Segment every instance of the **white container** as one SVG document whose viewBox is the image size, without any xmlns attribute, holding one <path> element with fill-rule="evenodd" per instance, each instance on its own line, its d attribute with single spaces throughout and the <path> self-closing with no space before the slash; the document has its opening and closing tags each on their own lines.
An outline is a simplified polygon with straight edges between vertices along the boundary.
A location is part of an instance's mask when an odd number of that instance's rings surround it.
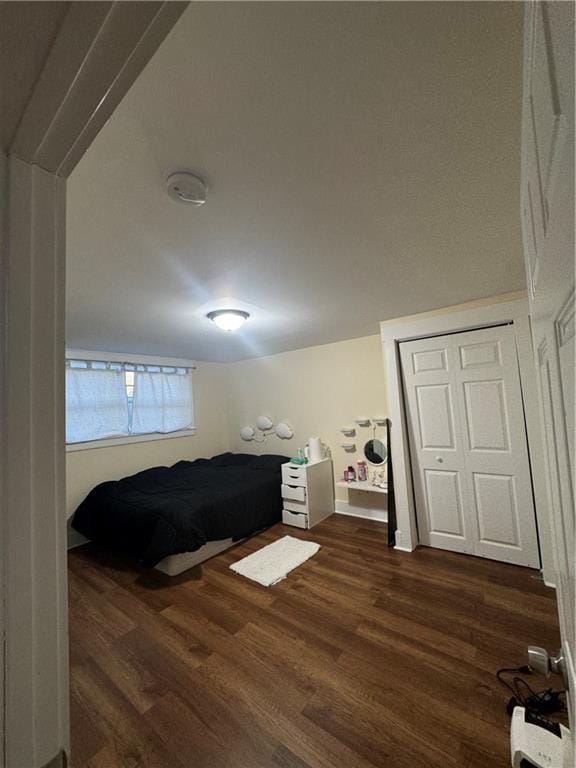
<svg viewBox="0 0 576 768">
<path fill-rule="evenodd" d="M 320 437 L 310 437 L 308 445 L 309 450 L 308 452 L 310 461 L 319 461 L 325 458 L 324 446 Z"/>
</svg>

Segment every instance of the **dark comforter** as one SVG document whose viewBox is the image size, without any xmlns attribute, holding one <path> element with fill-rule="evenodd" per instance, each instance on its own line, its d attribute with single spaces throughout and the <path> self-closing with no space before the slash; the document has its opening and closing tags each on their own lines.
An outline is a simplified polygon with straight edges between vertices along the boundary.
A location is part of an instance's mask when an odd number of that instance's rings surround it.
<svg viewBox="0 0 576 768">
<path fill-rule="evenodd" d="M 155 467 L 118 481 L 105 482 L 94 488 L 75 512 L 72 526 L 89 539 L 136 556 L 144 566 L 153 566 L 166 556 L 198 549 L 209 541 L 229 538 L 239 540 L 280 520 L 282 512 L 280 465 L 289 459 L 279 456 L 254 456 L 242 454 L 224 454 L 212 459 L 199 459 L 193 462 L 181 461 L 171 467 Z"/>
</svg>

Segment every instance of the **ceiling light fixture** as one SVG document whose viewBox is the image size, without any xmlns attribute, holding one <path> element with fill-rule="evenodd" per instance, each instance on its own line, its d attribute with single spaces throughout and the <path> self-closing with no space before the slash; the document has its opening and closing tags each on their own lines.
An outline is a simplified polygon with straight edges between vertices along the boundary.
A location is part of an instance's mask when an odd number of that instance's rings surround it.
<svg viewBox="0 0 576 768">
<path fill-rule="evenodd" d="M 217 325 L 221 329 L 228 332 L 232 332 L 238 330 L 250 316 L 248 312 L 242 310 L 230 309 L 214 310 L 207 313 L 207 317 Z"/>
</svg>

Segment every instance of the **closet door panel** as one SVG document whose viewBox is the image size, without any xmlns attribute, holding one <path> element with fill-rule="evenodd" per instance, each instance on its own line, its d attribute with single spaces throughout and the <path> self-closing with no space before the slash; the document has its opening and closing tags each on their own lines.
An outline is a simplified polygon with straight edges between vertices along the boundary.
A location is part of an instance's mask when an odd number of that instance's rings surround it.
<svg viewBox="0 0 576 768">
<path fill-rule="evenodd" d="M 426 497 L 429 520 L 430 533 L 446 535 L 464 540 L 465 532 L 462 498 L 458 472 L 429 469 L 425 469 L 424 474 Z"/>
<path fill-rule="evenodd" d="M 523 407 L 513 326 L 500 326 L 402 343 L 400 347 L 420 543 L 538 568 L 540 564 Z"/>
<path fill-rule="evenodd" d="M 417 386 L 415 390 L 420 446 L 422 450 L 456 450 L 456 442 L 454 428 L 454 418 L 451 392 L 448 384 L 433 384 L 431 385 Z"/>
<path fill-rule="evenodd" d="M 513 476 L 502 474 L 473 473 L 475 505 L 478 513 L 479 533 L 479 539 L 481 543 L 499 546 L 507 546 L 520 547 L 521 543 L 519 533 L 518 506 L 515 480 Z"/>
<path fill-rule="evenodd" d="M 473 538 L 468 511 L 469 507 L 467 483 L 464 476 L 463 453 L 458 424 L 453 374 L 455 363 L 450 337 L 439 337 L 402 344 L 400 349 L 403 368 L 415 498 L 420 542 L 432 546 L 470 554 L 473 549 Z"/>
<path fill-rule="evenodd" d="M 470 451 L 485 451 L 510 452 L 510 439 L 504 382 L 500 379 L 469 382 L 464 382 L 463 389 L 467 426 L 468 447 Z"/>
</svg>

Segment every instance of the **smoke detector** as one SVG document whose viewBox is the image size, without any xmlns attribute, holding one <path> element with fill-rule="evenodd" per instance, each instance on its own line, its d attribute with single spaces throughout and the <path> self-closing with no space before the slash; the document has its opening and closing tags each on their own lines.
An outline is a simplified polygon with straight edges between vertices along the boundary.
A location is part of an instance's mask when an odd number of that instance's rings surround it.
<svg viewBox="0 0 576 768">
<path fill-rule="evenodd" d="M 166 182 L 168 194 L 175 200 L 198 207 L 202 205 L 206 202 L 207 186 L 203 179 L 193 173 L 187 172 L 176 172 L 168 177 Z"/>
</svg>

